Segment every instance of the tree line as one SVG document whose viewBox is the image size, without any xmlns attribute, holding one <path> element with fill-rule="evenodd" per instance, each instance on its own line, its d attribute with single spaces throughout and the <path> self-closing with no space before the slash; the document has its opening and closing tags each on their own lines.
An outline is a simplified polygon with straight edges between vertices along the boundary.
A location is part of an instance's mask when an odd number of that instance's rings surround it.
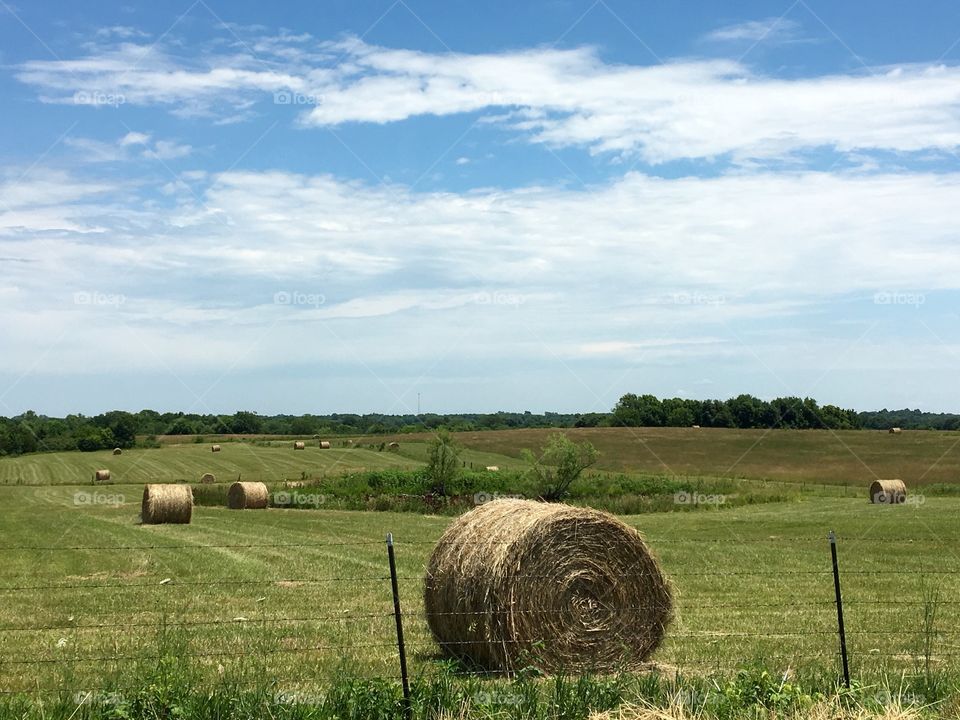
<svg viewBox="0 0 960 720">
<path fill-rule="evenodd" d="M 726 400 L 661 399 L 651 395 L 625 394 L 610 413 L 543 413 L 519 412 L 386 415 L 382 414 L 262 415 L 247 410 L 229 414 L 161 413 L 150 409 L 134 413 L 116 410 L 93 416 L 74 414 L 58 419 L 30 411 L 11 418 L 0 417 L 0 456 L 46 451 L 96 450 L 152 444 L 159 435 L 197 436 L 226 434 L 309 435 L 370 435 L 407 433 L 444 428 L 452 432 L 533 428 L 605 427 L 615 426 L 755 428 L 818 429 L 882 429 L 886 428 L 960 430 L 960 415 L 926 413 L 919 410 L 886 410 L 861 412 L 818 403 L 810 398 L 783 397 L 767 401 L 745 394 Z"/>
</svg>

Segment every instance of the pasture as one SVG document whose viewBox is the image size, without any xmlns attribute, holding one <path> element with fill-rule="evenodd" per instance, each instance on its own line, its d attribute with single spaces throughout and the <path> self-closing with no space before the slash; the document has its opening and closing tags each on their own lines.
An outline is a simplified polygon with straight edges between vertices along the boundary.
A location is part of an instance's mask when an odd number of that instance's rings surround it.
<svg viewBox="0 0 960 720">
<path fill-rule="evenodd" d="M 362 470 L 421 468 L 428 452 L 423 438 L 403 436 L 399 453 L 343 445 L 294 451 L 291 441 L 222 442 L 223 452 L 211 454 L 208 443 L 164 444 L 161 449 L 39 455 L 0 459 L 0 690 L 9 693 L 59 689 L 91 691 L 136 689 L 160 666 L 194 681 L 250 687 L 267 680 L 282 696 L 319 692 L 345 677 L 396 681 L 399 670 L 384 536 L 395 534 L 409 661 L 415 679 L 450 670 L 429 633 L 423 612 L 422 587 L 425 560 L 451 518 L 426 514 L 340 510 L 332 503 L 313 510 L 272 508 L 255 512 L 196 505 L 191 525 L 142 526 L 137 522 L 143 482 L 197 482 L 202 472 L 214 472 L 219 483 L 248 480 L 310 482 Z M 700 448 L 684 467 L 697 473 L 720 469 L 735 452 L 755 447 L 739 465 L 796 487 L 789 499 L 622 516 L 642 532 L 674 588 L 675 618 L 650 667 L 680 681 L 730 676 L 742 667 L 761 666 L 773 673 L 835 680 L 839 673 L 834 594 L 827 532 L 837 530 L 852 674 L 862 683 L 943 673 L 952 677 L 960 651 L 960 561 L 959 498 L 916 494 L 903 506 L 874 506 L 866 501 L 867 471 L 892 476 L 944 482 L 955 462 L 950 434 L 863 435 L 846 443 L 866 456 L 855 473 L 829 434 L 774 437 L 778 443 L 818 447 L 806 453 L 786 449 L 780 464 L 761 468 L 754 452 L 772 462 L 766 438 L 747 433 L 735 451 L 709 436 L 719 431 L 644 431 L 645 444 L 626 430 L 571 432 L 598 445 L 605 470 L 642 470 L 647 445 L 665 460 L 683 457 L 682 447 Z M 464 463 L 520 468 L 519 449 L 538 446 L 547 433 L 528 432 L 463 435 Z M 766 491 L 768 480 L 740 478 L 732 487 Z M 97 468 L 110 468 L 112 482 L 94 486 L 90 478 Z M 831 495 L 816 483 L 843 484 L 851 496 Z M 904 459 L 887 449 L 903 440 Z"/>
<path fill-rule="evenodd" d="M 592 442 L 601 453 L 597 469 L 619 472 L 663 473 L 686 476 L 736 477 L 760 480 L 768 479 L 799 483 L 860 484 L 876 478 L 901 478 L 911 486 L 939 483 L 957 483 L 960 478 L 960 432 L 938 431 L 906 431 L 896 436 L 883 431 L 778 430 L 744 430 L 709 428 L 575 428 L 564 431 L 572 440 Z M 457 433 L 457 440 L 472 451 L 510 457 L 516 465 L 524 448 L 540 449 L 553 429 L 515 430 Z M 426 441 L 432 436 L 428 433 L 387 437 L 405 444 Z"/>
</svg>

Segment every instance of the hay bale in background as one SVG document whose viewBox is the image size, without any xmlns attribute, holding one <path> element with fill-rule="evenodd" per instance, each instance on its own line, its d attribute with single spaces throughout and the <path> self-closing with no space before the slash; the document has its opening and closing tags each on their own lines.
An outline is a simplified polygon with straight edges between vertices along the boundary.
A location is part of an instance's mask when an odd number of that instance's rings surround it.
<svg viewBox="0 0 960 720">
<path fill-rule="evenodd" d="M 493 465 L 489 466 L 486 466 L 485 469 L 487 471 L 494 472 L 498 472 L 499 470 L 499 466 Z"/>
<path fill-rule="evenodd" d="M 220 452 L 221 448 L 219 444 L 215 444 L 211 446 L 211 451 L 214 452 Z"/>
<path fill-rule="evenodd" d="M 400 446 L 399 442 L 393 441 L 395 442 L 390 442 L 388 446 L 388 449 L 393 450 L 399 450 Z"/>
<path fill-rule="evenodd" d="M 210 484 L 215 483 L 215 475 L 211 473 L 205 473 L 200 477 L 200 482 L 206 484 Z"/>
<path fill-rule="evenodd" d="M 322 449 L 330 449 L 331 445 L 332 444 L 328 441 L 320 441 L 318 446 Z"/>
<path fill-rule="evenodd" d="M 877 480 L 871 483 L 869 490 L 871 503 L 878 504 L 901 504 L 906 501 L 907 491 L 905 483 L 899 479 L 888 479 L 886 480 Z"/>
<path fill-rule="evenodd" d="M 889 429 L 889 433 L 892 434 L 901 434 L 902 432 L 902 428 L 898 427 L 893 427 Z"/>
<path fill-rule="evenodd" d="M 510 672 L 529 665 L 560 672 L 615 671 L 637 666 L 659 646 L 672 615 L 672 592 L 657 563 L 637 531 L 609 514 L 583 508 L 521 500 L 506 499 L 485 503 L 457 519 L 438 541 L 427 566 L 424 595 L 427 620 L 434 638 L 449 655 L 471 662 L 486 670 Z"/>
<path fill-rule="evenodd" d="M 701 427 L 701 426 L 697 424 L 693 424 L 695 425 L 692 425 L 692 429 L 700 429 Z"/>
<path fill-rule="evenodd" d="M 141 511 L 142 523 L 147 524 L 160 524 L 169 523 L 186 524 L 191 523 L 193 503 L 192 489 L 186 485 L 162 484 L 147 484 L 144 488 Z"/>
<path fill-rule="evenodd" d="M 95 471 L 94 478 L 94 482 L 106 482 L 110 480 L 111 476 L 110 470 L 105 469 Z"/>
<path fill-rule="evenodd" d="M 294 444 L 294 449 L 297 450 L 304 450 L 305 448 L 305 443 L 302 441 L 296 441 Z"/>
<path fill-rule="evenodd" d="M 112 453 L 115 457 L 122 454 L 122 449 L 118 447 L 113 449 Z"/>
<path fill-rule="evenodd" d="M 263 509 L 267 507 L 269 498 L 269 493 L 266 485 L 261 482 L 235 482 L 230 487 L 228 493 L 228 508 L 233 509 Z"/>
</svg>

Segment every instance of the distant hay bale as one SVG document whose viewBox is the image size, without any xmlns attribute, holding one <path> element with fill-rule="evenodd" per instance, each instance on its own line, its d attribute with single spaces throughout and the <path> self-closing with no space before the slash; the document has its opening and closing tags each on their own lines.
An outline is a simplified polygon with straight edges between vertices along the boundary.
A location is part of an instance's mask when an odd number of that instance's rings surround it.
<svg viewBox="0 0 960 720">
<path fill-rule="evenodd" d="M 215 483 L 215 475 L 211 473 L 204 473 L 201 477 L 200 482 L 206 484 L 210 484 Z"/>
<path fill-rule="evenodd" d="M 230 487 L 228 493 L 228 508 L 233 509 L 264 509 L 268 506 L 269 493 L 266 485 L 261 482 L 235 482 Z"/>
<path fill-rule="evenodd" d="M 318 446 L 322 449 L 330 449 L 331 445 L 332 444 L 328 441 L 320 441 Z"/>
<path fill-rule="evenodd" d="M 871 483 L 869 490 L 871 503 L 876 504 L 901 504 L 906 501 L 907 491 L 905 483 L 899 479 L 888 479 L 886 480 L 877 480 Z"/>
<path fill-rule="evenodd" d="M 898 427 L 892 427 L 888 430 L 890 434 L 901 434 L 902 432 L 902 428 Z"/>
<path fill-rule="evenodd" d="M 691 426 L 693 427 L 691 428 L 696 429 L 700 429 L 701 427 L 700 425 L 696 424 L 695 424 Z"/>
<path fill-rule="evenodd" d="M 122 449 L 118 447 L 113 449 L 112 453 L 115 457 L 122 454 Z"/>
<path fill-rule="evenodd" d="M 589 509 L 523 500 L 502 499 L 480 505 L 455 521 L 438 541 L 427 566 L 424 594 L 426 616 L 434 638 L 446 653 L 486 670 L 508 672 L 532 665 L 549 672 L 618 671 L 639 665 L 659 646 L 672 616 L 672 593 L 668 583 L 639 533 L 611 515 Z"/>
<path fill-rule="evenodd" d="M 110 470 L 105 469 L 95 471 L 94 478 L 94 482 L 106 482 L 110 480 L 111 476 Z"/>
<path fill-rule="evenodd" d="M 219 444 L 215 444 L 211 446 L 211 451 L 214 452 L 220 452 L 221 448 Z"/>
<path fill-rule="evenodd" d="M 311 437 L 313 437 L 313 439 L 320 440 L 321 436 L 319 434 L 315 434 Z"/>
<path fill-rule="evenodd" d="M 400 446 L 399 442 L 393 441 L 395 442 L 390 442 L 388 446 L 388 449 L 393 450 L 399 450 Z"/>
<path fill-rule="evenodd" d="M 294 444 L 294 449 L 297 450 L 304 450 L 305 448 L 305 443 L 302 441 L 296 441 Z"/>
<path fill-rule="evenodd" d="M 485 470 L 487 471 L 494 472 L 498 472 L 499 470 L 499 466 L 493 465 L 489 466 L 486 466 Z"/>
<path fill-rule="evenodd" d="M 193 503 L 192 489 L 187 485 L 163 484 L 147 484 L 144 488 L 141 511 L 142 523 L 147 524 L 186 524 L 191 523 Z"/>
</svg>

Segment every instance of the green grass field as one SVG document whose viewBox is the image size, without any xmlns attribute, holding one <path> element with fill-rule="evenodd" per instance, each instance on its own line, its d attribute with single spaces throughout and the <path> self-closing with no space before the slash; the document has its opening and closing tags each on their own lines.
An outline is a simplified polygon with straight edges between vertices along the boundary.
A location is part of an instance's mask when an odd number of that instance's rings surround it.
<svg viewBox="0 0 960 720">
<path fill-rule="evenodd" d="M 576 441 L 588 440 L 601 451 L 598 469 L 622 472 L 643 472 L 695 476 L 739 477 L 814 483 L 863 484 L 877 478 L 901 478 L 911 485 L 960 482 L 960 432 L 910 431 L 897 435 L 877 431 L 775 430 L 744 430 L 673 428 L 589 428 L 563 431 Z M 456 438 L 470 450 L 511 457 L 516 464 L 523 448 L 539 449 L 553 430 L 513 430 L 461 433 Z M 430 434 L 391 436 L 402 444 L 428 439 Z"/>
<path fill-rule="evenodd" d="M 199 507 L 189 526 L 138 526 L 139 486 L 117 485 L 97 489 L 102 504 L 76 503 L 76 493 L 93 493 L 88 485 L 1 488 L 0 635 L 3 639 L 0 684 L 6 690 L 65 686 L 96 689 L 108 678 L 121 685 L 170 646 L 180 656 L 193 656 L 198 672 L 211 678 L 265 673 L 290 690 L 321 687 L 339 674 L 393 677 L 397 672 L 384 534 L 395 533 L 412 671 L 429 674 L 439 663 L 422 614 L 421 588 L 425 557 L 450 519 L 410 514 L 291 510 L 241 511 Z M 861 500 L 817 498 L 713 512 L 659 513 L 625 518 L 644 533 L 676 588 L 677 618 L 655 660 L 685 673 L 727 672 L 757 660 L 777 669 L 836 668 L 835 616 L 827 531 L 838 531 L 854 672 L 867 677 L 880 671 L 915 672 L 923 662 L 925 590 L 940 590 L 930 663 L 943 669 L 960 650 L 960 562 L 956 522 L 960 500 L 932 497 L 921 505 L 878 507 Z"/>
<path fill-rule="evenodd" d="M 359 448 L 333 447 L 322 451 L 315 443 L 300 451 L 294 451 L 292 442 L 256 444 L 241 442 L 223 442 L 219 453 L 211 452 L 210 443 L 168 444 L 159 449 L 131 449 L 116 457 L 109 451 L 87 453 L 73 452 L 35 454 L 0 460 L 0 485 L 22 485 L 81 484 L 91 482 L 94 472 L 99 469 L 110 469 L 113 483 L 182 482 L 197 482 L 203 473 L 212 472 L 220 482 L 233 482 L 240 478 L 246 481 L 278 482 L 286 480 L 301 480 L 304 476 L 320 478 L 327 474 L 340 474 L 351 471 L 417 467 L 420 463 L 396 453 Z"/>
<path fill-rule="evenodd" d="M 269 687 L 283 697 L 322 692 L 347 678 L 397 678 L 398 668 L 384 535 L 391 531 L 395 537 L 411 671 L 415 677 L 441 677 L 449 668 L 428 633 L 421 597 L 425 560 L 451 517 L 415 513 L 345 511 L 332 501 L 317 509 L 242 511 L 197 505 L 191 525 L 142 526 L 137 522 L 143 482 L 196 482 L 203 472 L 214 472 L 219 480 L 308 481 L 304 492 L 337 486 L 323 480 L 360 471 L 422 468 L 428 451 L 426 436 L 401 436 L 399 452 L 377 451 L 383 438 L 294 452 L 291 440 L 223 439 L 221 453 L 210 453 L 209 443 L 163 443 L 162 448 L 111 453 L 59 453 L 0 459 L 0 693 L 49 689 L 138 691 L 164 674 L 178 684 L 232 683 L 237 689 Z M 575 439 L 590 439 L 601 451 L 602 472 L 650 473 L 650 488 L 711 476 L 748 478 L 720 481 L 744 502 L 700 509 L 660 502 L 656 512 L 623 516 L 644 534 L 675 588 L 676 617 L 653 660 L 661 671 L 689 683 L 730 676 L 743 667 L 762 666 L 774 674 L 835 679 L 839 674 L 834 597 L 827 532 L 838 532 L 852 673 L 857 681 L 892 687 L 902 680 L 942 673 L 956 683 L 960 641 L 960 498 L 924 493 L 926 483 L 953 483 L 958 435 L 949 433 L 851 434 L 726 431 L 604 429 L 571 432 Z M 520 451 L 544 443 L 546 431 L 462 434 L 464 464 L 523 470 Z M 872 506 L 864 488 L 874 476 L 901 476 L 916 490 L 904 506 Z M 612 493 L 625 482 L 612 473 L 587 480 Z M 93 487 L 92 473 L 109 467 L 113 482 Z M 516 476 L 497 475 L 499 492 Z"/>
</svg>

